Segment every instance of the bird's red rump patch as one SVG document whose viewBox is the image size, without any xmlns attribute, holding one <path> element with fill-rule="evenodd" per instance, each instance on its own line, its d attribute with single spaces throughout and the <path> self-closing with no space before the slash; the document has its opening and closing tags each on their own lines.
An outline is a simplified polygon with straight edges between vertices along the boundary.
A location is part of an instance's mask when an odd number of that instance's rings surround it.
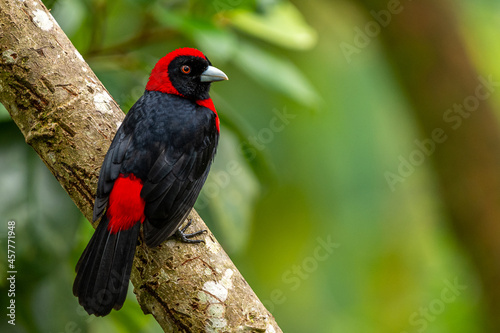
<svg viewBox="0 0 500 333">
<path fill-rule="evenodd" d="M 141 180 L 132 174 L 126 175 L 120 174 L 115 182 L 109 198 L 109 205 L 106 213 L 109 220 L 108 229 L 111 233 L 115 233 L 121 230 L 127 230 L 137 223 L 144 221 L 145 217 L 144 213 L 145 201 L 140 195 L 143 184 Z"/>
<path fill-rule="evenodd" d="M 216 119 L 216 127 L 218 132 L 220 132 L 220 128 L 219 130 L 220 125 L 220 121 L 217 113 L 213 102 L 211 98 L 207 98 L 209 99 L 201 100 L 197 100 L 196 102 L 198 105 L 206 107 L 215 113 Z"/>
</svg>

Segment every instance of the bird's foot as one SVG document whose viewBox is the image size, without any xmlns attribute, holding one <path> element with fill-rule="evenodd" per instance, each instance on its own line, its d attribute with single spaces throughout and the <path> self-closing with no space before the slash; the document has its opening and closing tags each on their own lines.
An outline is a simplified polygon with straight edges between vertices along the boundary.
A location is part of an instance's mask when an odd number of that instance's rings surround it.
<svg viewBox="0 0 500 333">
<path fill-rule="evenodd" d="M 191 224 L 192 220 L 190 219 L 184 228 L 180 228 L 176 231 L 175 235 L 181 242 L 188 243 L 196 243 L 205 242 L 204 240 L 194 239 L 190 239 L 196 236 L 200 235 L 208 231 L 206 230 L 200 230 L 196 232 L 192 233 L 185 233 L 185 232 Z"/>
</svg>

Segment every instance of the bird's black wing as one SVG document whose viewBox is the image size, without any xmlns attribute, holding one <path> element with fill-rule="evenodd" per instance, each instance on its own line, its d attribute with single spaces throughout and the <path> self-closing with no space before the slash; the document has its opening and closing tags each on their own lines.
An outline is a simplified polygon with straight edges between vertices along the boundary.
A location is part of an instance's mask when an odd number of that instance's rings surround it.
<svg viewBox="0 0 500 333">
<path fill-rule="evenodd" d="M 145 210 L 146 220 L 144 224 L 144 234 L 147 245 L 152 247 L 156 246 L 175 233 L 192 208 L 207 177 L 212 160 L 217 146 L 218 136 L 215 126 L 211 126 L 213 130 L 206 130 L 206 128 L 200 128 L 199 137 L 179 148 L 173 145 L 167 145 L 153 164 L 143 185 L 141 196 L 146 201 Z"/>
<path fill-rule="evenodd" d="M 93 213 L 93 221 L 96 221 L 104 212 L 107 206 L 108 200 L 115 181 L 118 178 L 123 160 L 128 147 L 129 147 L 132 137 L 132 135 L 125 133 L 120 127 L 105 157 L 100 173 L 98 181 L 96 196 Z"/>
<path fill-rule="evenodd" d="M 134 109 L 141 105 L 141 97 L 130 110 L 123 122 L 117 131 L 105 157 L 99 175 L 95 202 L 93 212 L 93 220 L 94 222 L 101 217 L 107 207 L 109 197 L 115 181 L 123 170 L 122 166 L 127 155 L 127 151 L 131 149 L 133 138 L 133 132 L 131 129 L 130 123 L 134 121 L 133 117 Z"/>
</svg>

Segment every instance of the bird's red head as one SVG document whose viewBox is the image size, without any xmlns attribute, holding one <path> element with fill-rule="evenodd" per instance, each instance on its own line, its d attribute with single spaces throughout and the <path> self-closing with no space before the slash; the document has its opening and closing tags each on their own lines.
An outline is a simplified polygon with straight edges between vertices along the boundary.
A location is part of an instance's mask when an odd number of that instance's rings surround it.
<svg viewBox="0 0 500 333">
<path fill-rule="evenodd" d="M 158 61 L 152 71 L 146 86 L 146 90 L 178 95 L 192 100 L 199 101 L 209 99 L 209 90 L 211 82 L 223 80 L 227 80 L 227 76 L 220 70 L 212 66 L 207 57 L 199 50 L 192 48 L 180 48 L 169 53 Z"/>
</svg>

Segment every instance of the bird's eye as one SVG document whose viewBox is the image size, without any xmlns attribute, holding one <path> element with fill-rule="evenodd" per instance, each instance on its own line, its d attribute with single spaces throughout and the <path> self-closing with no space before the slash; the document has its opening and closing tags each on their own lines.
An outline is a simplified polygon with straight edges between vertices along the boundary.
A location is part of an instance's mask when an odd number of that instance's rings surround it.
<svg viewBox="0 0 500 333">
<path fill-rule="evenodd" d="M 189 74 L 191 71 L 191 70 L 190 66 L 186 65 L 184 65 L 181 67 L 181 71 L 185 74 Z"/>
</svg>

